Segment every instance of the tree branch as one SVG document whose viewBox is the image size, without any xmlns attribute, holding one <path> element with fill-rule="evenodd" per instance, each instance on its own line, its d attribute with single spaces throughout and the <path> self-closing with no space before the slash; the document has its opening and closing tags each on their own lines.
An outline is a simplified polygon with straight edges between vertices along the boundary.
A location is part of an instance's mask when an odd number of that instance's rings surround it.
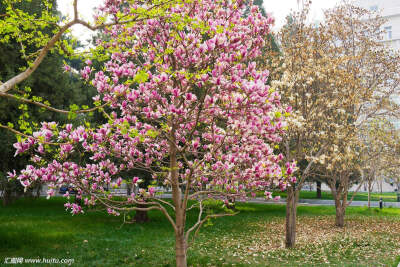
<svg viewBox="0 0 400 267">
<path fill-rule="evenodd" d="M 0 128 L 2 128 L 12 132 L 15 134 L 20 135 L 27 138 L 31 138 L 35 139 L 39 143 L 50 145 L 54 145 L 58 146 L 60 145 L 67 144 L 69 143 L 57 143 L 42 141 L 29 135 L 23 133 L 10 127 L 0 124 Z"/>
<path fill-rule="evenodd" d="M 117 21 L 109 23 L 104 23 L 96 26 L 92 26 L 88 23 L 78 18 L 77 4 L 77 0 L 74 0 L 73 7 L 74 5 L 74 19 L 63 26 L 60 29 L 48 42 L 40 51 L 39 55 L 37 57 L 29 67 L 24 71 L 15 76 L 4 83 L 0 82 L 0 92 L 5 93 L 12 89 L 13 87 L 22 82 L 26 79 L 36 70 L 50 50 L 55 46 L 56 42 L 58 42 L 63 34 L 70 28 L 75 25 L 78 24 L 82 25 L 93 31 L 104 28 L 110 26 L 124 24 L 131 22 L 139 21 L 149 19 L 150 17 L 139 18 L 139 15 L 134 16 L 131 20 L 121 21 Z M 157 6 L 159 6 L 162 4 L 158 4 L 147 9 L 150 10 Z"/>
<path fill-rule="evenodd" d="M 65 110 L 54 108 L 45 104 L 35 101 L 21 97 L 6 93 L 4 93 L 0 92 L 0 96 L 15 99 L 21 102 L 32 104 L 51 111 L 66 114 L 73 113 L 77 114 L 82 113 L 88 113 L 96 110 L 98 109 L 103 108 L 109 103 L 106 103 L 100 106 L 82 110 L 72 111 Z"/>
<path fill-rule="evenodd" d="M 236 213 L 232 213 L 216 214 L 208 215 L 203 219 L 199 221 L 197 221 L 197 223 L 186 232 L 185 237 L 186 235 L 186 240 L 188 240 L 189 236 L 192 231 L 196 229 L 191 241 L 188 245 L 189 248 L 192 244 L 193 244 L 194 240 L 198 233 L 201 227 L 208 219 L 220 217 L 230 216 L 234 216 L 238 214 L 240 212 L 234 212 Z M 200 216 L 199 217 L 200 219 Z"/>
</svg>

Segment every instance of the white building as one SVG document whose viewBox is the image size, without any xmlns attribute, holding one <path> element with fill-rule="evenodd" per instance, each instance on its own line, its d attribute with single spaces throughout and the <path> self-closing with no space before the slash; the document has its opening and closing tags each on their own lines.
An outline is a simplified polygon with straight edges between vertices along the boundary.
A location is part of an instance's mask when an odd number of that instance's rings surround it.
<svg viewBox="0 0 400 267">
<path fill-rule="evenodd" d="M 384 26 L 384 30 L 386 31 L 384 38 L 384 42 L 390 46 L 395 49 L 400 50 L 400 0 L 355 0 L 354 3 L 356 5 L 372 11 L 378 11 L 387 21 Z"/>
</svg>

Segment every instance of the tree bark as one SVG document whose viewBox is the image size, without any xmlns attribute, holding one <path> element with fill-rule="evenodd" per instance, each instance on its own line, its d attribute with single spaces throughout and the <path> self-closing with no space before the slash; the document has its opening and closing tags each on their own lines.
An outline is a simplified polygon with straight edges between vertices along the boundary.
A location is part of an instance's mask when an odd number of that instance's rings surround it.
<svg viewBox="0 0 400 267">
<path fill-rule="evenodd" d="M 347 194 L 343 194 L 343 201 L 341 198 L 341 191 L 340 189 L 338 193 L 336 190 L 333 194 L 335 198 L 335 206 L 336 212 L 335 225 L 339 227 L 344 227 L 344 219 L 345 215 L 347 198 Z"/>
<path fill-rule="evenodd" d="M 11 191 L 5 188 L 3 191 L 2 202 L 2 204 L 4 207 L 9 205 L 12 201 L 12 192 L 9 192 Z"/>
<path fill-rule="evenodd" d="M 368 208 L 370 208 L 370 202 L 372 189 L 375 176 L 375 166 L 372 167 L 374 168 L 367 173 L 368 190 Z"/>
<path fill-rule="evenodd" d="M 335 219 L 335 225 L 339 227 L 343 227 L 344 225 L 344 220 L 347 198 L 347 194 L 344 194 L 344 198 L 346 198 L 346 200 L 343 199 L 343 203 L 341 200 L 341 196 L 342 188 L 340 185 L 338 189 L 336 186 L 336 179 L 335 181 L 331 181 L 329 184 L 335 203 L 336 214 Z"/>
<path fill-rule="evenodd" d="M 135 213 L 135 217 L 134 215 L 133 221 L 137 223 L 145 223 L 149 221 L 148 212 L 146 211 L 136 210 Z M 140 208 L 144 208 L 148 207 L 146 205 L 142 205 L 138 204 L 137 206 Z"/>
<path fill-rule="evenodd" d="M 322 198 L 321 185 L 321 181 L 316 181 L 317 198 L 320 199 Z"/>
<path fill-rule="evenodd" d="M 287 190 L 286 211 L 286 240 L 285 242 L 286 248 L 292 248 L 295 246 L 296 234 L 296 224 L 297 202 L 297 198 L 298 192 L 293 186 L 289 186 Z"/>
<path fill-rule="evenodd" d="M 344 227 L 344 226 L 345 208 L 343 206 L 340 200 L 336 201 L 335 202 L 336 212 L 335 225 L 339 227 Z"/>
<path fill-rule="evenodd" d="M 175 132 L 175 128 L 172 124 L 171 136 L 171 140 L 169 141 L 170 171 L 171 182 L 172 192 L 172 198 L 175 208 L 175 236 L 176 244 L 175 242 L 176 264 L 177 267 L 187 267 L 187 259 L 186 255 L 187 251 L 187 241 L 185 238 L 186 209 L 182 200 L 182 195 L 180 187 L 178 170 L 177 157 L 176 141 Z"/>
<path fill-rule="evenodd" d="M 370 208 L 370 202 L 371 188 L 370 181 L 368 181 L 368 208 Z"/>
<path fill-rule="evenodd" d="M 131 194 L 132 188 L 131 190 L 131 186 L 128 182 L 127 184 L 127 196 L 129 197 Z"/>
<path fill-rule="evenodd" d="M 184 232 L 182 231 L 180 231 L 175 233 L 175 239 L 176 245 L 175 243 L 176 253 L 176 266 L 179 267 L 187 267 L 187 243 L 185 239 Z"/>
<path fill-rule="evenodd" d="M 41 191 L 42 187 L 42 185 L 38 185 L 36 189 L 36 198 L 39 198 L 40 196 Z"/>
</svg>

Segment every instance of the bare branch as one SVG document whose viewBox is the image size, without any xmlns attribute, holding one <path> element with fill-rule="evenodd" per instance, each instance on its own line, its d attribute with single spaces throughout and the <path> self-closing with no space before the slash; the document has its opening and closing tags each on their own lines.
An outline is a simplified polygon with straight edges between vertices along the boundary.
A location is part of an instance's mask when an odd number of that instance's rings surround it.
<svg viewBox="0 0 400 267">
<path fill-rule="evenodd" d="M 198 233 L 201 227 L 204 223 L 205 222 L 209 219 L 213 218 L 229 216 L 234 216 L 238 214 L 240 212 L 236 212 L 236 213 L 215 214 L 211 215 L 207 215 L 204 219 L 200 221 L 195 224 L 196 227 L 192 227 L 190 231 L 189 229 L 188 232 L 186 234 L 186 238 L 188 238 L 191 232 L 195 229 L 197 229 L 196 230 L 192 238 L 192 241 L 188 244 L 188 248 L 189 247 L 193 244 L 194 240 Z"/>
<path fill-rule="evenodd" d="M 12 94 L 4 93 L 0 92 L 0 96 L 10 98 L 15 99 L 22 102 L 32 104 L 46 109 L 50 111 L 66 114 L 73 113 L 77 114 L 82 113 L 87 113 L 92 112 L 98 109 L 103 108 L 109 104 L 107 103 L 106 103 L 100 106 L 91 108 L 90 109 L 86 109 L 74 111 L 71 111 L 54 108 L 45 104 L 35 101 L 21 97 Z"/>
<path fill-rule="evenodd" d="M 165 208 L 160 203 L 154 202 L 150 203 L 154 205 L 146 208 L 143 208 L 134 206 L 127 208 L 129 207 L 117 207 L 113 205 L 109 205 L 107 202 L 111 201 L 110 200 L 105 198 L 104 200 L 93 193 L 92 195 L 104 205 L 109 208 L 122 211 L 133 211 L 137 210 L 140 211 L 144 211 L 155 210 L 153 209 L 159 210 L 164 214 L 175 230 L 177 229 L 176 225 L 174 221 Z M 126 205 L 130 203 L 125 202 L 121 202 L 121 204 L 125 204 Z M 140 204 L 149 204 L 145 202 L 144 202 Z"/>
<path fill-rule="evenodd" d="M 78 18 L 78 11 L 77 4 L 78 0 L 74 0 L 73 4 L 74 14 L 74 20 L 77 20 Z"/>
<path fill-rule="evenodd" d="M 356 189 L 352 194 L 352 196 L 348 203 L 347 204 L 348 207 L 352 202 L 354 199 L 354 198 L 363 184 L 364 182 L 364 180 L 361 182 L 360 183 Z"/>
<path fill-rule="evenodd" d="M 175 211 L 175 206 L 169 202 L 167 201 L 165 201 L 159 198 L 149 198 L 147 199 L 152 199 L 156 201 L 158 201 L 169 206 L 170 207 Z"/>
</svg>

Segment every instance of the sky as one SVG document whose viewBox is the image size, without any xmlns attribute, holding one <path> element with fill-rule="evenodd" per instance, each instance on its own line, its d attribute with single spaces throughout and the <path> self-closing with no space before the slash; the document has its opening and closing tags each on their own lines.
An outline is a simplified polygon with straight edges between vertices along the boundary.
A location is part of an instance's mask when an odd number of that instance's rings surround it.
<svg viewBox="0 0 400 267">
<path fill-rule="evenodd" d="M 104 1 L 100 0 L 79 0 L 78 3 L 78 8 L 79 16 L 86 21 L 93 22 L 92 18 L 94 13 L 94 8 L 100 5 Z M 92 32 L 86 28 L 80 25 L 74 25 L 72 28 L 72 34 L 79 39 L 83 45 L 89 44 L 85 41 L 90 39 Z M 63 15 L 68 16 L 72 19 L 73 13 L 73 0 L 57 0 L 58 9 Z"/>
<path fill-rule="evenodd" d="M 289 13 L 293 10 L 297 11 L 299 7 L 298 2 L 302 3 L 302 0 L 264 0 L 263 2 L 264 8 L 267 13 L 271 13 L 275 19 L 275 25 L 274 29 L 275 31 L 279 29 L 284 25 L 286 17 Z M 321 21 L 323 16 L 323 10 L 333 7 L 341 1 L 339 0 L 313 0 L 311 7 L 310 19 L 313 21 Z"/>
<path fill-rule="evenodd" d="M 285 22 L 285 17 L 289 14 L 291 10 L 298 10 L 298 1 L 301 3 L 302 0 L 264 0 L 264 7 L 267 13 L 271 13 L 275 18 L 275 24 L 274 31 L 277 31 Z M 313 21 L 322 19 L 323 9 L 331 8 L 340 1 L 338 0 L 314 0 L 312 5 L 311 14 L 311 20 Z M 100 4 L 103 0 L 82 0 L 78 2 L 78 8 L 80 16 L 84 19 L 88 21 L 92 21 L 93 9 Z M 73 0 L 58 0 L 58 6 L 60 11 L 65 15 L 71 16 L 73 11 L 72 4 Z M 88 39 L 90 39 L 90 31 L 81 26 L 78 25 L 73 27 L 73 34 L 79 38 L 83 42 Z"/>
</svg>

